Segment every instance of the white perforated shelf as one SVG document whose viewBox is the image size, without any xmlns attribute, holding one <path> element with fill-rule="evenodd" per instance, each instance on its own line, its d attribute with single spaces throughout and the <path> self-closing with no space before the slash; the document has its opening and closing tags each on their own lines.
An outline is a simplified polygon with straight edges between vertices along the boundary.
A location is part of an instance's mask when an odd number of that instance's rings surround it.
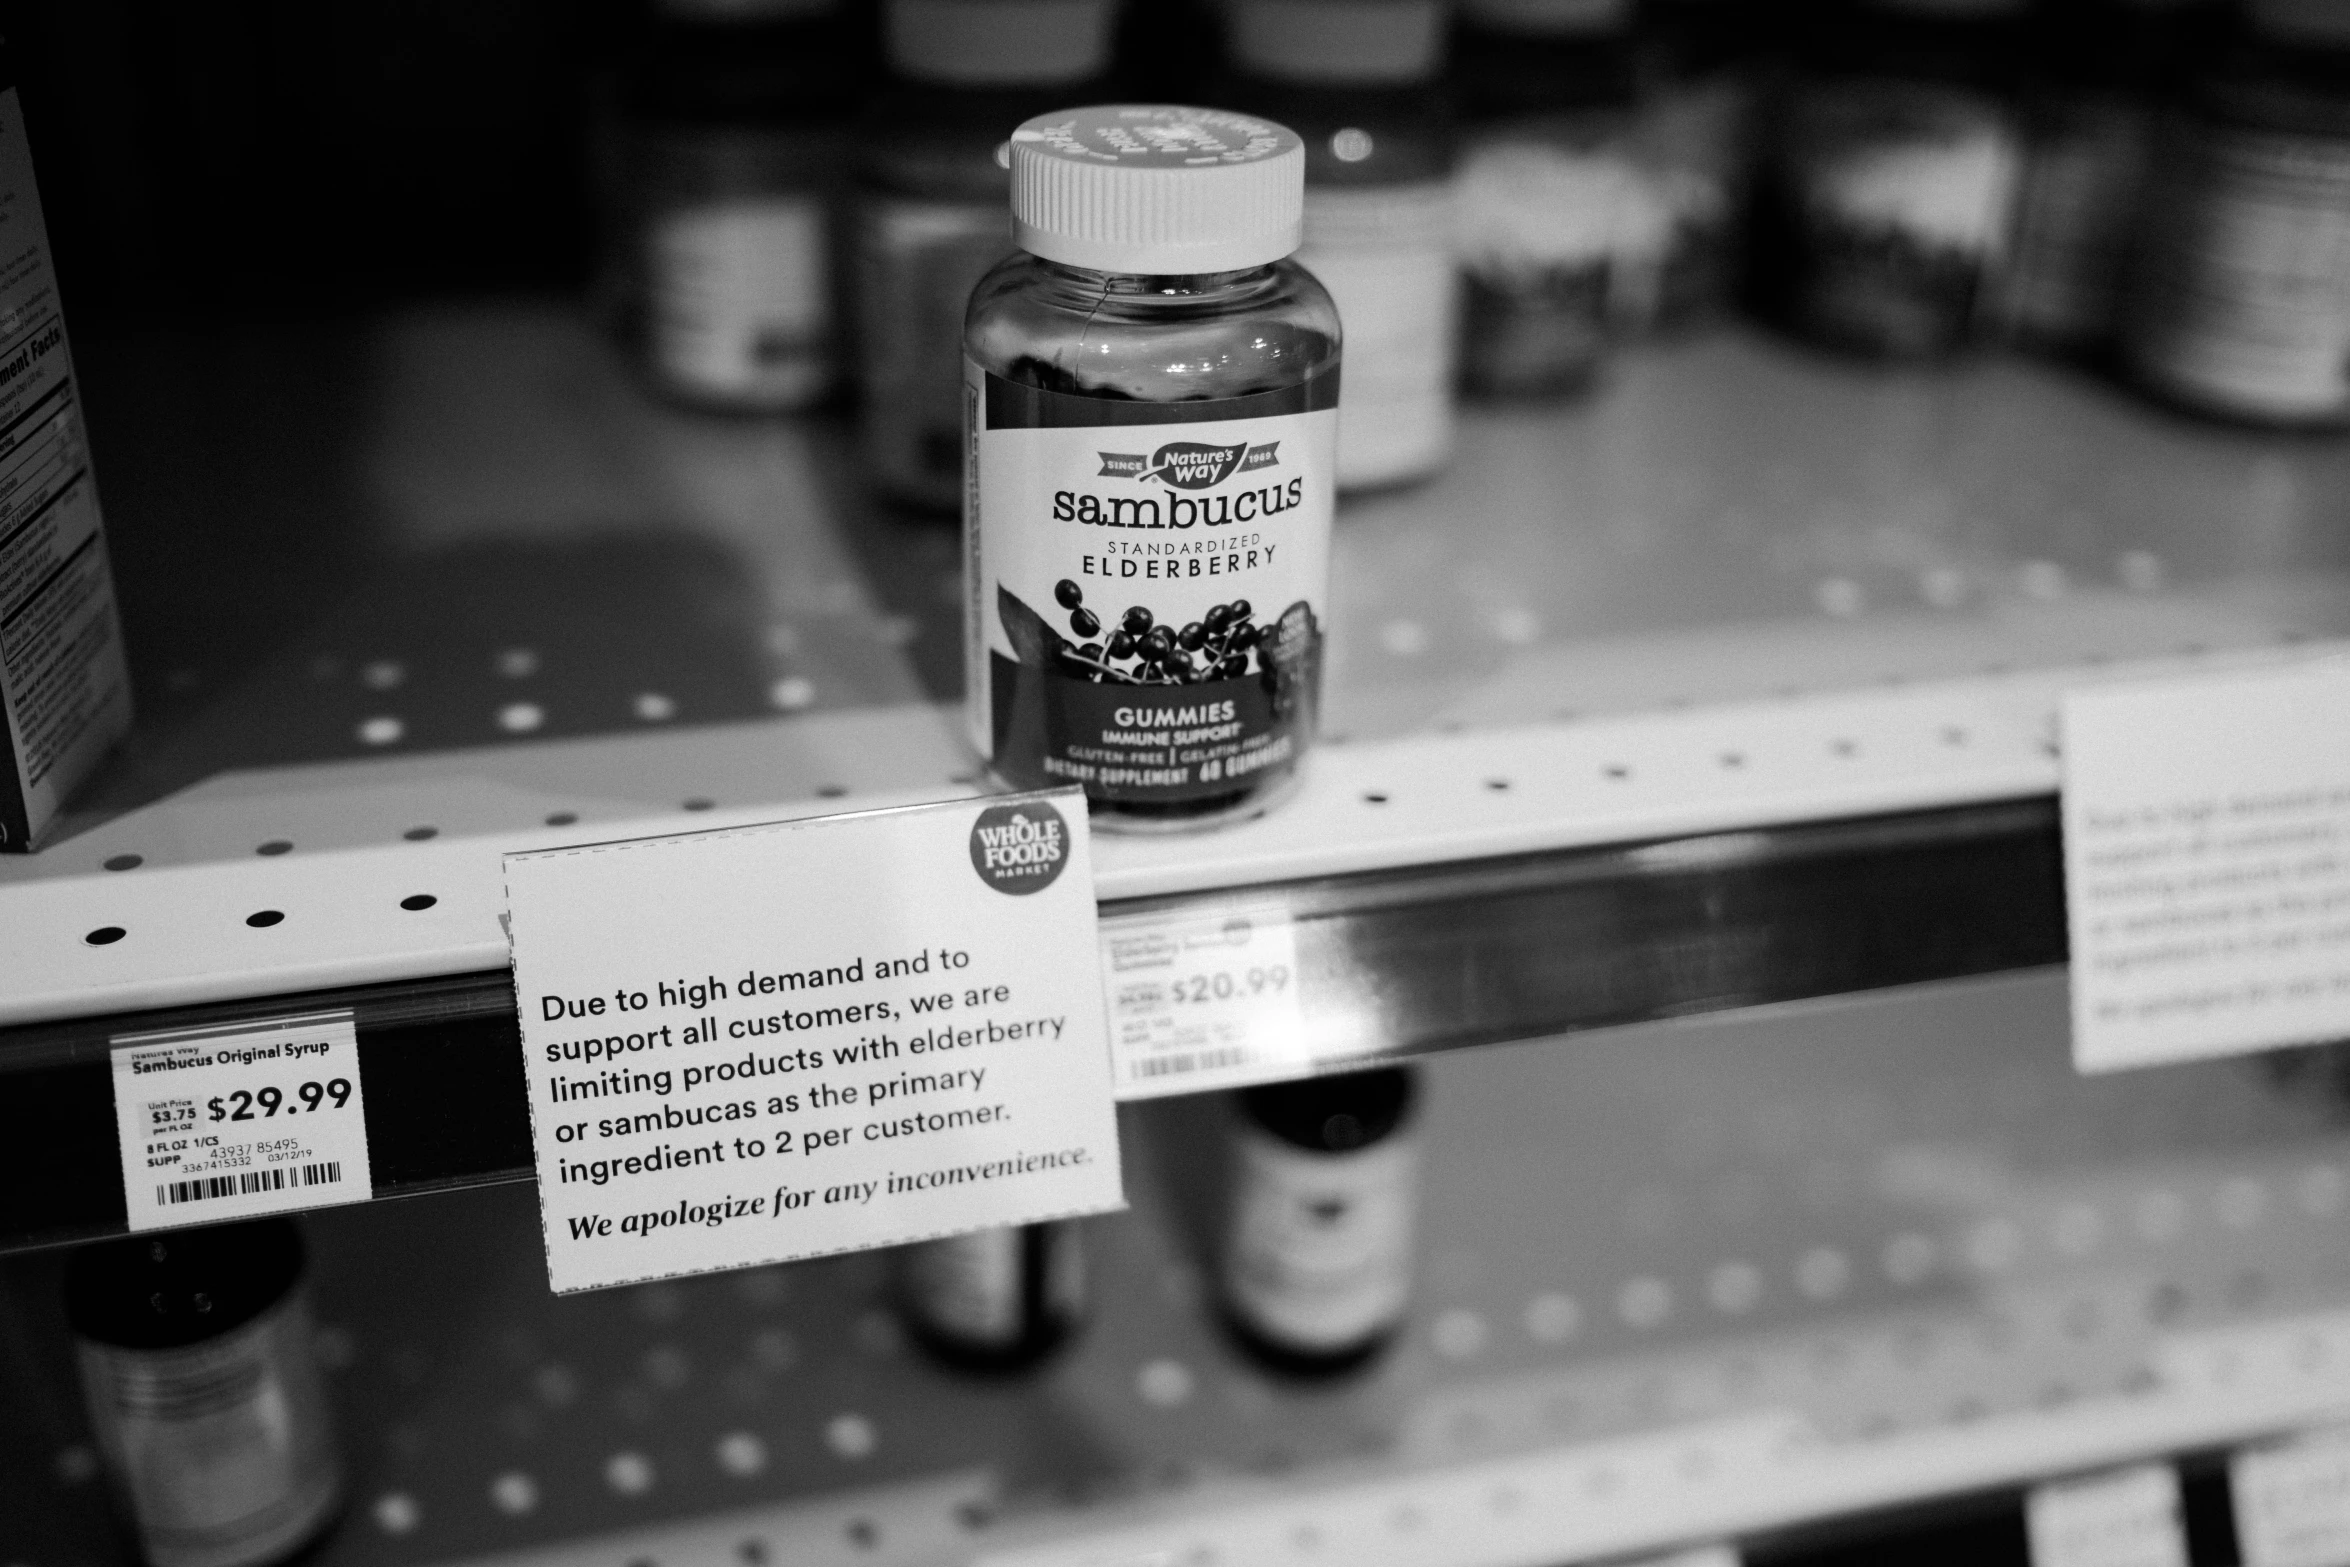
<svg viewBox="0 0 2350 1567">
<path fill-rule="evenodd" d="M 491 969 L 505 963 L 500 856 L 518 850 L 968 794 L 974 759 L 958 744 L 952 710 L 914 707 L 631 737 L 226 775 L 120 818 L 26 866 L 0 894 L 0 944 L 23 961 L 0 996 L 0 1024 Z M 1316 757 L 1299 794 L 1271 814 L 1215 833 L 1181 837 L 1103 836 L 1096 887 L 1107 902 L 1598 845 L 1766 830 L 1788 824 L 2047 795 L 2055 791 L 2054 698 L 2065 686 L 2329 656 L 2347 643 L 1942 681 L 1884 691 L 1769 699 L 1697 709 L 1335 744 Z M 1656 863 L 1737 852 L 1716 836 L 1704 848 L 1657 848 Z M 266 909 L 284 917 L 259 928 L 250 917 Z"/>
</svg>

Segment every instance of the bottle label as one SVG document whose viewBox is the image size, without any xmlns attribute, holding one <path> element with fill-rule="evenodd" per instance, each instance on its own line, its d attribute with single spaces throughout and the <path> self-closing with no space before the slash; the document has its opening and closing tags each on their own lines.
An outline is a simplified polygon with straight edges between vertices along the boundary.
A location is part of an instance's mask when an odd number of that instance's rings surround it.
<svg viewBox="0 0 2350 1567">
<path fill-rule="evenodd" d="M 929 1330 L 958 1343 L 993 1350 L 1008 1350 L 1021 1340 L 1025 1324 L 1021 1229 L 1001 1227 L 916 1244 L 907 1254 L 905 1280 L 907 1309 Z"/>
<path fill-rule="evenodd" d="M 976 742 L 1002 777 L 1039 786 L 1080 785 L 1093 800 L 1168 806 L 1234 795 L 1270 782 L 1292 768 L 1311 740 L 1317 710 L 1337 431 L 1338 377 L 1334 372 L 1282 390 L 1226 399 L 1164 403 L 1075 395 L 1020 385 L 967 366 L 966 624 L 969 707 Z"/>
<path fill-rule="evenodd" d="M 657 369 L 671 384 L 688 393 L 760 407 L 800 406 L 820 396 L 829 381 L 829 289 L 822 204 L 815 195 L 781 195 L 686 206 L 655 218 L 648 257 L 651 349 Z"/>
<path fill-rule="evenodd" d="M 959 368 L 965 311 L 972 291 L 989 270 L 1013 250 L 1004 204 L 926 200 L 873 193 L 858 212 L 857 297 L 860 325 L 858 370 L 864 392 L 862 431 L 867 463 L 885 485 L 904 496 L 952 508 L 960 496 L 963 464 Z"/>
<path fill-rule="evenodd" d="M 1338 440 L 1338 481 L 1343 486 L 1386 482 L 1429 472 L 1444 462 L 1452 441 L 1455 287 L 1451 186 L 1438 182 L 1308 191 L 1305 210 L 1305 243 L 1297 258 L 1329 291 L 1345 325 L 1347 400 Z"/>
<path fill-rule="evenodd" d="M 2011 258 L 2000 281 L 2001 314 L 2009 326 L 2025 335 L 2058 342 L 2089 342 L 2112 331 L 2135 222 L 2152 156 L 2153 114 L 2122 98 L 2090 98 L 2045 112 L 2029 143 L 2016 216 Z"/>
<path fill-rule="evenodd" d="M 1305 1353 L 1346 1351 L 1396 1323 L 1406 1308 L 1410 1291 L 1417 1151 L 1409 1136 L 1393 1136 L 1372 1147 L 1345 1154 L 1308 1153 L 1246 1126 L 1237 1139 L 1237 1165 L 1225 1267 L 1227 1295 L 1247 1324 L 1285 1348 Z"/>
<path fill-rule="evenodd" d="M 119 1477 L 153 1567 L 234 1567 L 283 1555 L 321 1526 L 337 1502 L 340 1480 L 325 1404 L 310 1351 L 311 1323 L 298 1293 L 256 1320 L 209 1342 L 169 1350 L 134 1350 L 82 1340 L 77 1345 L 94 1430 Z"/>
<path fill-rule="evenodd" d="M 2204 126 L 2177 152 L 2178 184 L 2169 194 L 2166 234 L 2149 259 L 2150 281 L 2135 311 L 2133 355 L 2158 381 L 2233 410 L 2280 418 L 2334 417 L 2350 411 L 2350 141 Z"/>
</svg>

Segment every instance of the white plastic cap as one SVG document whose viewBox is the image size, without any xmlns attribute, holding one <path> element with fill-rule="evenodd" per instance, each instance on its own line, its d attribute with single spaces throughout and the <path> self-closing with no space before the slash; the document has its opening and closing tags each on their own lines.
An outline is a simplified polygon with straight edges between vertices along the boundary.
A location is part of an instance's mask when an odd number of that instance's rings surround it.
<svg viewBox="0 0 2350 1567">
<path fill-rule="evenodd" d="M 1463 0 L 1462 11 L 1472 24 L 1491 31 L 1550 36 L 1604 33 L 1623 29 L 1630 24 L 1633 0 Z"/>
<path fill-rule="evenodd" d="M 1265 265 L 1295 252 L 1301 241 L 1305 159 L 1298 135 L 1270 121 L 1227 111 L 1175 105 L 1100 105 L 1040 115 L 1019 126 L 1011 136 L 1013 236 L 1018 246 L 1044 259 L 1100 271 L 1152 275 L 1196 274 Z"/>
<path fill-rule="evenodd" d="M 1440 68 L 1443 27 L 1439 0 L 1236 0 L 1227 11 L 1229 43 L 1234 56 L 1245 69 L 1262 76 L 1303 82 L 1357 84 L 1411 82 L 1433 77 Z"/>
<path fill-rule="evenodd" d="M 890 67 L 902 76 L 936 83 L 973 87 L 1051 86 L 1083 81 L 1106 71 L 1110 60 L 1112 15 L 1109 0 L 886 0 L 885 46 Z"/>
<path fill-rule="evenodd" d="M 2350 0 L 2252 0 L 2249 13 L 2256 32 L 2271 38 L 2336 46 L 2350 46 Z"/>
</svg>

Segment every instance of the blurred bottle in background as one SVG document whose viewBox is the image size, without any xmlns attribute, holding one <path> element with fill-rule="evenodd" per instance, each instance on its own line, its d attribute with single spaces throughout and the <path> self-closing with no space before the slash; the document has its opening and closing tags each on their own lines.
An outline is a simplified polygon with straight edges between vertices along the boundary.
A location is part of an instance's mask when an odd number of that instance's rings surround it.
<svg viewBox="0 0 2350 1567">
<path fill-rule="evenodd" d="M 1769 86 L 1769 49 L 1779 12 L 1750 0 L 1654 0 L 1641 11 L 1638 44 L 1640 92 L 1630 143 L 1632 162 L 1647 184 L 1665 225 L 1627 224 L 1627 246 L 1619 248 L 1620 282 L 1614 291 L 1616 318 L 1629 332 L 1675 328 L 1716 314 L 1734 298 L 1741 270 L 1746 210 L 1751 196 L 1753 151 L 1760 101 Z M 1629 243 L 1652 235 L 1662 246 L 1643 255 Z"/>
<path fill-rule="evenodd" d="M 66 1301 L 92 1427 L 108 1473 L 152 1567 L 254 1567 L 284 1559 L 322 1533 L 341 1505 L 341 1468 L 314 1354 L 314 1332 L 303 1287 L 304 1249 L 292 1220 L 270 1219 L 99 1242 L 75 1252 L 66 1269 Z"/>
<path fill-rule="evenodd" d="M 1215 101 L 1272 119 L 1299 133 L 1308 153 L 1303 246 L 1296 258 L 1321 281 L 1337 305 L 1345 337 L 1345 382 L 1339 427 L 1338 484 L 1345 490 L 1421 479 L 1444 466 L 1452 447 L 1456 325 L 1450 137 L 1440 86 L 1445 28 L 1439 0 L 1240 0 L 1226 12 L 1232 75 L 1211 94 Z"/>
<path fill-rule="evenodd" d="M 2199 77 L 2161 143 L 2124 333 L 2123 356 L 2140 381 L 2169 400 L 2227 417 L 2277 424 L 2339 424 L 2350 420 L 2350 0 L 2251 0 L 2249 37 Z"/>
<path fill-rule="evenodd" d="M 1225 1316 L 1241 1344 L 1274 1369 L 1307 1376 L 1341 1374 L 1370 1360 L 1390 1341 L 1408 1311 L 1419 1188 L 1416 1079 L 1408 1068 L 1388 1067 L 1244 1090 L 1238 1095 L 1221 1277 Z"/>
<path fill-rule="evenodd" d="M 2022 174 L 2009 252 L 1997 284 L 1994 311 L 2001 330 L 2019 340 L 2062 350 L 2092 352 L 2108 346 L 2118 326 L 2128 251 L 2144 204 L 2159 117 L 2177 94 L 2192 60 L 2215 40 L 2224 12 L 2206 0 L 2050 0 L 2032 26 L 2031 66 L 2022 97 Z"/>
<path fill-rule="evenodd" d="M 1611 293 L 1619 288 L 1617 254 L 1661 255 L 1669 222 L 1640 179 L 1630 151 L 1635 80 L 1629 0 L 1463 0 L 1454 48 L 1463 130 L 1456 239 L 1463 282 L 1462 382 L 1469 392 L 1491 396 L 1538 396 L 1576 391 L 1591 383 L 1610 339 Z"/>
<path fill-rule="evenodd" d="M 1757 218 L 1753 273 L 1762 310 L 1814 342 L 1881 357 L 1916 358 L 1949 353 L 1973 340 L 2006 244 L 2019 162 L 2017 138 L 2006 85 L 2020 58 L 2020 0 L 1847 0 L 1815 21 L 1770 150 Z"/>
<path fill-rule="evenodd" d="M 620 136 L 616 227 L 628 320 L 655 388 L 680 402 L 720 411 L 775 412 L 808 407 L 831 391 L 836 374 L 834 215 L 849 143 L 847 125 L 860 94 L 862 53 L 849 17 L 838 0 L 655 0 L 632 45 Z"/>
<path fill-rule="evenodd" d="M 968 1370 L 1014 1371 L 1036 1364 L 1062 1345 L 1084 1318 L 1087 1292 L 1081 1227 L 1073 1220 L 997 1228 L 905 1246 L 897 1254 L 896 1294 L 900 1312 L 916 1340 L 943 1362 Z"/>
<path fill-rule="evenodd" d="M 888 80 L 858 138 L 856 214 L 856 367 L 862 395 L 862 451 L 869 478 L 882 493 L 915 506 L 952 511 L 962 500 L 963 313 L 976 282 L 1011 251 L 1007 135 L 1032 115 L 1106 98 L 1113 15 L 1111 0 L 885 0 L 883 43 Z"/>
</svg>

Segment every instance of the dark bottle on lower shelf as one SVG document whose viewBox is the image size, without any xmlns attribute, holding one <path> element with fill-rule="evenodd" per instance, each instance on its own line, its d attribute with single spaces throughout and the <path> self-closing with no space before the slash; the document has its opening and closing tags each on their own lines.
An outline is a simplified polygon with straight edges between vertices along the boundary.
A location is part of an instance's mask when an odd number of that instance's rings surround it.
<svg viewBox="0 0 2350 1567">
<path fill-rule="evenodd" d="M 324 1533 L 343 1497 L 341 1467 L 314 1353 L 314 1334 L 303 1285 L 304 1247 L 292 1220 L 268 1219 L 101 1242 L 76 1252 L 66 1270 L 66 1302 L 92 1427 L 111 1479 L 151 1567 L 256 1567 L 286 1559 Z"/>
<path fill-rule="evenodd" d="M 1239 1096 L 1220 1275 L 1225 1319 L 1243 1346 L 1273 1369 L 1300 1376 L 1340 1375 L 1372 1360 L 1404 1321 L 1410 1298 L 1418 1182 L 1414 1076 L 1407 1068 L 1391 1067 L 1244 1090 Z"/>
<path fill-rule="evenodd" d="M 1086 1286 L 1081 1230 L 1075 1220 L 996 1228 L 906 1246 L 898 1254 L 896 1287 L 899 1308 L 913 1336 L 937 1358 L 959 1368 L 983 1371 L 1020 1371 L 1046 1359 L 1070 1337 L 1085 1316 Z"/>
</svg>

